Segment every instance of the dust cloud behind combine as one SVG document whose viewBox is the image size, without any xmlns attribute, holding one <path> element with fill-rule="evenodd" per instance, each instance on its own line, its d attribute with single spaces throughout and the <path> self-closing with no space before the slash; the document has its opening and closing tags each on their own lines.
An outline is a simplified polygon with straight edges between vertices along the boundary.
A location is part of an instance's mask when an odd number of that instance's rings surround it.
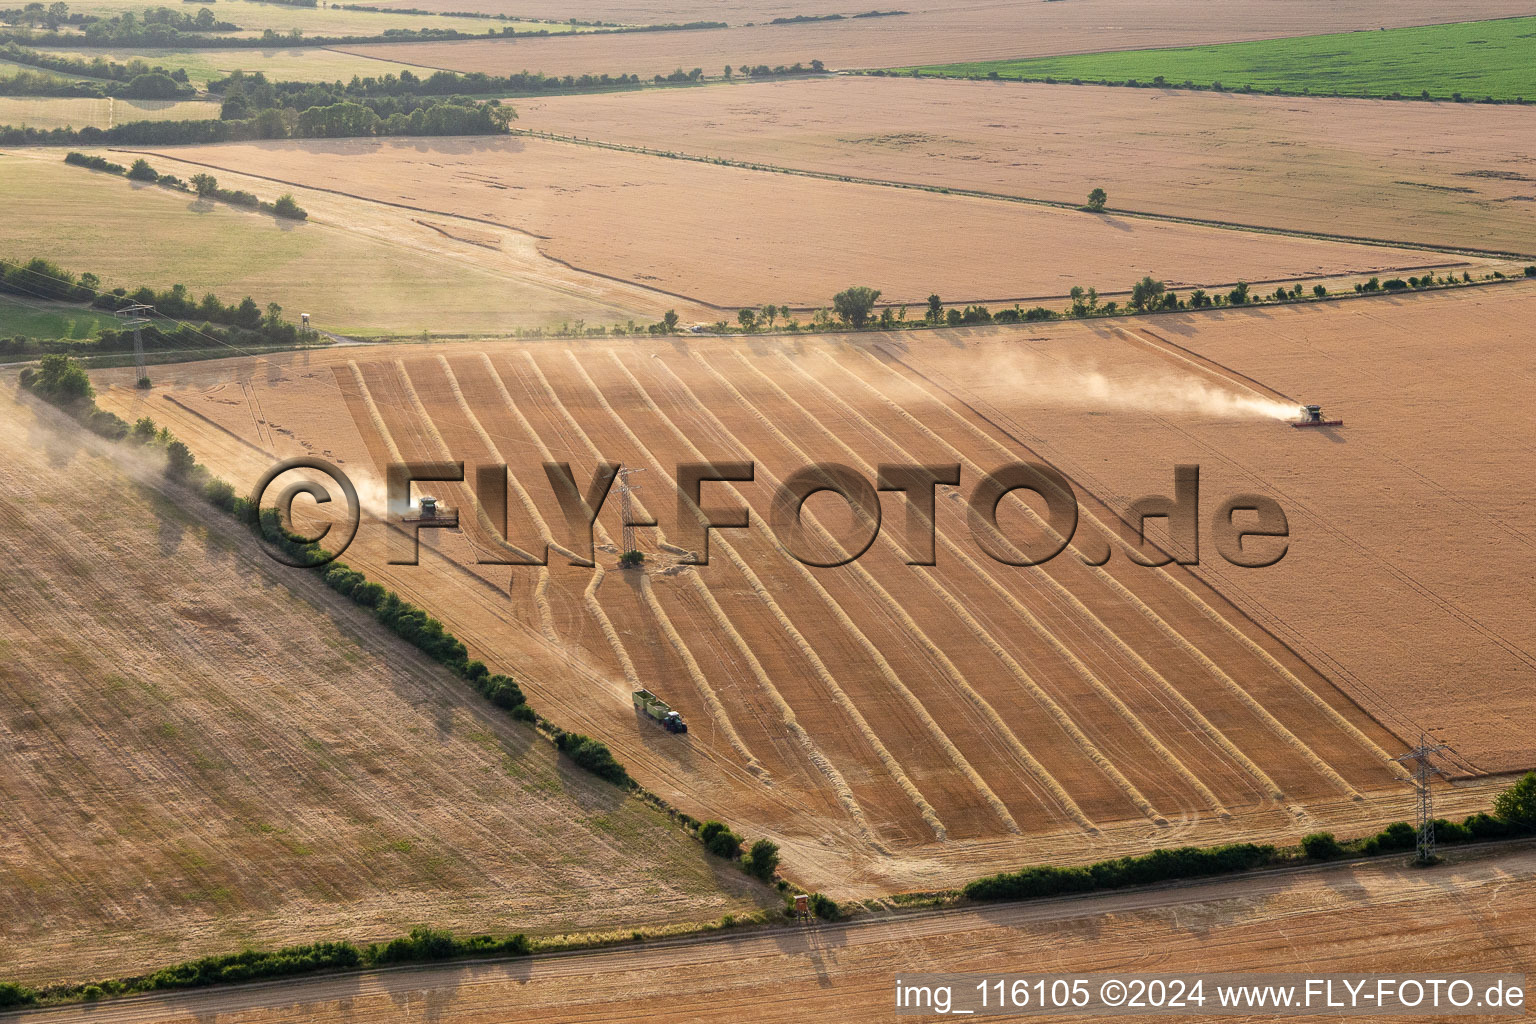
<svg viewBox="0 0 1536 1024">
<path fill-rule="evenodd" d="M 983 377 L 1005 384 L 1018 401 L 1033 408 L 1155 413 L 1163 415 L 1196 416 L 1225 420 L 1236 419 L 1295 420 L 1301 410 L 1298 404 L 1275 399 L 1238 385 L 1224 385 L 1202 379 L 1185 369 L 1149 370 L 1145 367 L 1118 367 L 1106 369 L 1097 361 L 1064 360 L 1060 355 L 1020 351 L 987 361 Z"/>
</svg>

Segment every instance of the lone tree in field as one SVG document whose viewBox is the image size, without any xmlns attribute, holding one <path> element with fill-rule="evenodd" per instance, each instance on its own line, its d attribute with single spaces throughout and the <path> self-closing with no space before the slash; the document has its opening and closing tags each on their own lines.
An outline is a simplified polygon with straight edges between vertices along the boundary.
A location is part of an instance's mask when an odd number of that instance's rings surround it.
<svg viewBox="0 0 1536 1024">
<path fill-rule="evenodd" d="M 881 296 L 881 291 L 864 286 L 853 286 L 833 296 L 833 307 L 839 319 L 857 329 L 865 326 L 877 300 Z"/>
<path fill-rule="evenodd" d="M 1088 194 L 1087 205 L 1087 209 L 1094 212 L 1102 212 L 1105 208 L 1107 201 L 1107 194 L 1103 188 L 1095 188 Z"/>
</svg>

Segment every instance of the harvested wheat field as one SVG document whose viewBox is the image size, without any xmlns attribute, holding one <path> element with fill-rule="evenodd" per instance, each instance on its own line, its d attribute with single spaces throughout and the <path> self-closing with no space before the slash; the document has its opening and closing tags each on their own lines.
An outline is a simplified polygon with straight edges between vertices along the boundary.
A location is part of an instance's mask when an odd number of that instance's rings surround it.
<svg viewBox="0 0 1536 1024">
<path fill-rule="evenodd" d="M 67 267 L 95 272 L 112 286 L 136 287 L 150 280 L 145 268 L 154 266 L 157 287 L 180 282 L 196 295 L 212 290 L 228 301 L 251 295 L 261 304 L 277 301 L 291 318 L 307 310 L 318 327 L 335 332 L 418 334 L 422 331 L 508 333 L 517 328 L 544 328 L 578 318 L 608 324 L 635 319 L 652 321 L 679 302 L 672 296 L 565 268 L 540 254 L 533 238 L 510 227 L 436 210 L 430 196 L 416 197 L 420 205 L 401 208 L 340 194 L 304 190 L 298 197 L 310 218 L 301 223 L 63 164 L 57 148 L 10 150 L 0 155 L 0 201 L 5 208 L 7 256 L 46 251 Z M 291 189 L 286 185 L 218 170 L 221 186 L 246 190 L 269 202 Z M 154 157 L 159 170 L 187 179 L 203 169 L 197 165 Z M 110 150 L 92 150 L 120 163 L 133 161 Z"/>
<path fill-rule="evenodd" d="M 1239 836 L 1285 838 L 1323 826 L 1348 833 L 1404 812 L 1409 793 L 1390 759 L 1404 744 L 1332 682 L 1332 665 L 1309 661 L 1187 570 L 1155 571 L 1130 564 L 1109 508 L 1089 500 L 1072 551 L 1039 569 L 1010 568 L 985 555 L 967 527 L 958 491 L 939 503 L 937 565 L 908 566 L 898 506 L 864 557 L 839 569 L 809 570 L 782 551 L 765 523 L 773 486 L 813 460 L 840 461 L 872 478 L 879 462 L 961 462 L 966 493 L 983 472 L 1025 456 L 1056 415 L 1008 404 L 1011 415 L 1037 417 L 1035 427 L 1010 433 L 866 339 L 673 340 L 366 348 L 156 369 L 157 392 L 132 391 L 127 371 L 98 372 L 105 404 L 126 418 L 161 418 L 218 472 L 245 487 L 279 456 L 321 453 L 357 480 L 376 516 L 386 463 L 450 459 L 511 466 L 506 541 L 465 485 L 420 485 L 465 510 L 459 531 L 426 531 L 420 566 L 391 565 L 384 526 L 369 524 L 345 558 L 437 614 L 479 657 L 517 676 L 553 721 L 603 737 L 643 783 L 695 816 L 716 816 L 784 843 L 788 874 L 800 882 L 852 894 L 949 884 L 1010 863 L 1088 859 L 1113 851 Z M 569 566 L 572 539 L 540 464 L 566 460 L 584 482 L 602 460 L 647 470 L 638 500 L 661 524 L 639 532 L 650 558 L 644 571 L 617 571 L 618 501 L 607 502 L 597 532 L 599 571 Z M 691 564 L 701 544 L 682 533 L 669 483 L 679 462 L 754 460 L 756 480 L 733 487 L 755 511 L 752 528 L 715 533 L 706 565 Z M 643 685 L 663 695 L 692 725 L 677 738 L 636 717 L 627 695 Z M 1145 425 L 1134 420 L 1075 449 L 1084 458 L 1134 449 Z M 855 524 L 838 501 L 823 495 L 806 506 L 834 536 L 848 537 Z M 1063 356 L 1098 338 L 1092 327 L 1070 327 L 1040 348 Z M 965 353 L 967 334 L 916 334 L 925 354 Z M 1024 503 L 1007 499 L 1003 531 L 1038 532 Z M 554 545 L 549 568 L 507 567 L 507 562 Z M 1123 481 L 1092 477 L 1093 493 L 1121 505 Z M 1275 433 L 1273 424 L 1218 420 L 1213 429 Z M 1469 786 L 1450 798 L 1471 808 L 1488 799 L 1485 787 Z M 1329 566 L 1308 561 L 1299 570 L 1317 583 Z M 725 502 L 734 489 L 720 484 L 705 504 Z"/>
<path fill-rule="evenodd" d="M 1536 248 L 1536 138 L 1527 109 L 1509 106 L 1390 102 L 1038 84 L 837 77 L 714 88 L 520 100 L 518 127 L 627 145 L 805 170 L 1080 204 L 1092 186 L 1104 187 L 1114 208 L 1216 221 L 1473 249 L 1530 252 Z"/>
<path fill-rule="evenodd" d="M 165 490 L 161 467 L 91 437 L 54 410 L 15 402 L 11 377 L 0 400 L 0 456 L 7 467 L 0 539 L 0 872 L 0 976 L 26 984 L 128 974 L 210 954 L 328 939 L 389 939 L 426 921 L 470 931 L 568 931 L 710 919 L 757 906 L 743 875 L 717 866 L 664 815 L 562 761 L 546 741 L 492 709 L 466 686 L 318 583 L 270 562 L 242 527 L 185 492 Z"/>
<path fill-rule="evenodd" d="M 492 141 L 435 140 L 253 143 L 154 150 L 154 161 L 244 173 L 306 188 L 337 189 L 384 203 L 428 206 L 457 216 L 483 218 L 536 237 L 539 253 L 570 268 L 723 309 L 774 301 L 805 309 L 826 306 L 836 290 L 858 282 L 880 287 L 885 302 L 922 304 L 935 291 L 950 301 L 1008 302 L 1064 296 L 1072 285 L 1095 285 L 1108 293 L 1152 272 L 1175 287 L 1326 277 L 1348 271 L 1369 274 L 1447 264 L 1446 254 L 1247 232 L 756 171 L 537 139 L 521 138 Z"/>
<path fill-rule="evenodd" d="M 1508 772 L 1536 766 L 1536 625 L 1530 614 L 1529 580 L 1536 571 L 1536 509 L 1528 399 L 1536 374 L 1528 324 L 1536 313 L 1536 283 L 1518 282 L 1473 290 L 1272 310 L 1151 318 L 1120 325 L 970 334 L 950 346 L 913 346 L 902 360 L 938 385 L 949 385 L 1085 487 L 1135 494 L 1171 492 L 1173 463 L 1199 463 L 1206 509 L 1229 494 L 1254 490 L 1275 496 L 1289 516 L 1292 539 L 1285 559 L 1266 570 L 1235 569 L 1207 548 L 1199 573 L 1403 738 L 1426 734 L 1453 747 L 1455 764 L 1467 772 Z M 1275 422 L 1219 416 L 1225 395 L 1243 404 L 1314 402 L 1346 425 L 1326 433 L 1295 431 Z"/>
<path fill-rule="evenodd" d="M 1455 855 L 1453 862 L 1430 873 L 1387 860 L 1188 884 L 1157 890 L 928 913 L 899 914 L 784 934 L 724 936 L 679 946 L 630 948 L 511 963 L 431 966 L 409 970 L 136 1000 L 109 1011 L 117 1023 L 219 1021 L 234 1024 L 275 1024 L 316 1015 L 358 1022 L 495 1024 L 514 1006 L 518 1021 L 667 1020 L 686 1005 L 688 1021 L 796 1022 L 824 1017 L 855 1022 L 886 1022 L 894 1017 L 894 979 L 922 972 L 1189 977 L 1192 973 L 1261 972 L 1380 974 L 1387 963 L 1395 973 L 1442 977 L 1454 971 L 1529 975 L 1536 967 L 1530 920 L 1536 912 L 1536 852 L 1527 845 Z M 20 1017 L 24 1021 L 100 1021 L 103 1007 Z M 1231 1020 L 1227 1015 L 1180 1014 L 1186 1020 Z M 1116 1020 L 1159 1020 L 1167 1017 L 1119 1013 Z"/>
<path fill-rule="evenodd" d="M 713 77 L 727 64 L 773 65 L 822 60 L 829 68 L 869 68 L 976 59 L 1011 58 L 1207 43 L 1529 15 L 1529 4 L 1513 0 L 1478 0 L 1448 8 L 1417 7 L 1372 0 L 1342 4 L 1319 0 L 1287 4 L 1282 18 L 1265 0 L 1242 0 L 1202 8 L 1197 19 L 1177 0 L 1073 0 L 1069 3 L 941 0 L 893 17 L 848 18 L 836 21 L 770 25 L 772 17 L 833 13 L 800 7 L 780 12 L 768 5 L 737 8 L 689 3 L 699 9 L 677 20 L 726 20 L 738 28 L 450 42 L 373 44 L 344 47 L 344 53 L 449 70 L 502 74 L 525 69 L 551 74 L 653 74 L 700 67 Z M 666 20 L 659 9 L 637 7 L 632 0 L 616 0 L 611 13 L 583 4 L 581 17 L 651 23 Z M 570 17 L 569 4 L 536 0 L 517 15 Z M 451 0 L 450 9 L 459 10 L 491 0 Z"/>
</svg>

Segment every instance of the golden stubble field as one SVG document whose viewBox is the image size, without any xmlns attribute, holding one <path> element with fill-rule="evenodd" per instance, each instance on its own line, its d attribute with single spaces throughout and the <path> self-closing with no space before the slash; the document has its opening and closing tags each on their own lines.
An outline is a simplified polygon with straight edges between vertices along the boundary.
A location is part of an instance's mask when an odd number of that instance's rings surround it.
<svg viewBox="0 0 1536 1024">
<path fill-rule="evenodd" d="M 952 913 L 909 914 L 765 935 L 732 936 L 691 946 L 635 948 L 539 961 L 440 967 L 302 982 L 274 991 L 258 987 L 155 998 L 116 1008 L 113 1019 L 124 1024 L 217 1020 L 240 1024 L 279 1024 L 300 1016 L 344 1014 L 355 1022 L 489 1024 L 505 1019 L 511 1005 L 520 1021 L 671 1020 L 686 1006 L 689 1021 L 729 1023 L 737 1021 L 794 1022 L 824 1017 L 853 1022 L 886 1022 L 894 1017 L 894 979 L 922 972 L 1189 977 L 1193 972 L 1416 973 L 1435 978 L 1451 971 L 1530 974 L 1536 965 L 1529 920 L 1536 911 L 1536 853 L 1527 847 L 1453 855 L 1453 862 L 1428 873 L 1387 860 L 1299 872 L 1270 872 L 1166 889 L 977 908 Z M 38 1016 L 39 1021 L 97 1019 L 100 1010 L 83 1009 Z M 1118 1021 L 1167 1020 L 1166 1016 L 1124 1013 Z M 1231 1017 L 1190 1014 L 1184 1020 L 1215 1021 Z"/>
<path fill-rule="evenodd" d="M 485 704 L 467 686 L 311 579 L 281 571 L 234 521 L 162 482 L 160 467 L 122 447 L 108 447 L 53 410 L 17 402 L 9 375 L 0 402 L 0 451 L 7 469 L 0 513 L 0 917 L 0 977 L 29 984 L 135 974 L 204 955 L 330 939 L 387 940 L 424 923 L 464 932 L 557 932 L 703 921 L 756 908 L 755 891 L 657 812 L 559 759 L 550 744 Z"/>
<path fill-rule="evenodd" d="M 503 74 L 526 69 L 550 74 L 633 73 L 646 77 L 699 67 L 713 77 L 727 65 L 790 64 L 818 59 L 831 68 L 890 67 L 944 61 L 1024 57 L 1106 50 L 1161 47 L 1527 15 L 1530 6 L 1514 0 L 1480 0 L 1445 8 L 1415 7 L 1375 0 L 1345 4 L 1316 0 L 1287 4 L 1281 17 L 1266 0 L 1240 0 L 1201 8 L 1196 18 L 1180 0 L 1079 0 L 1063 3 L 946 0 L 897 8 L 911 12 L 901 16 L 786 25 L 763 24 L 775 17 L 832 12 L 801 7 L 778 9 L 778 2 L 735 4 L 677 3 L 678 20 L 725 20 L 734 27 L 725 29 L 540 39 L 366 45 L 346 48 L 349 53 L 437 68 Z M 664 20 L 660 10 L 628 0 L 614 0 L 610 14 L 584 5 L 582 16 L 651 23 Z M 551 0 L 537 0 L 519 15 L 569 17 L 569 9 Z M 424 0 L 415 7 L 438 1 L 457 11 L 491 0 Z"/>
<path fill-rule="evenodd" d="M 1521 704 L 1528 638 L 1510 596 L 1487 585 L 1488 564 L 1437 556 L 1436 576 L 1361 544 L 1392 512 L 1403 473 L 1425 478 L 1434 513 L 1467 516 L 1434 465 L 1384 450 L 1369 416 L 1347 433 L 1301 433 L 1256 413 L 1234 378 L 1176 360 L 1107 324 L 845 338 L 552 343 L 360 349 L 160 369 L 153 395 L 129 391 L 124 370 L 97 374 L 119 414 L 164 417 L 217 472 L 246 484 L 280 454 L 320 453 L 363 481 L 376 510 L 383 464 L 449 458 L 511 465 L 509 542 L 521 551 L 571 544 L 539 463 L 568 460 L 583 481 L 602 457 L 649 470 L 640 500 L 662 523 L 640 535 L 651 560 L 643 572 L 616 571 L 617 501 L 610 501 L 598 530 L 600 572 L 571 568 L 556 554 L 547 570 L 476 564 L 503 549 L 465 486 L 428 485 L 465 511 L 463 529 L 427 541 L 420 566 L 388 566 L 382 528 L 370 525 L 345 557 L 435 612 L 485 660 L 514 673 L 555 720 L 604 737 L 641 781 L 695 815 L 716 815 L 784 842 L 790 878 L 849 894 L 944 884 L 1021 861 L 1080 860 L 1147 846 L 1254 836 L 1288 840 L 1321 827 L 1349 834 L 1407 813 L 1408 791 L 1387 759 L 1422 729 L 1453 745 L 1460 775 L 1508 771 L 1531 763 Z M 1039 570 L 1007 568 L 980 553 L 955 500 L 940 500 L 938 565 L 908 567 L 891 523 L 865 558 L 843 569 L 810 571 L 787 558 L 762 521 L 774 483 L 811 460 L 838 460 L 870 475 L 879 461 L 960 462 L 967 482 L 1004 463 L 1035 456 L 1060 464 L 1092 496 L 1070 553 Z M 1295 549 L 1276 570 L 1151 570 L 1129 564 L 1112 519 L 1135 496 L 1169 491 L 1175 461 L 1207 465 L 1207 509 L 1235 489 L 1295 502 Z M 1485 303 L 1530 301 L 1524 284 L 1485 293 L 1401 300 L 1403 323 L 1380 325 L 1397 302 L 1130 322 L 1129 331 L 1187 332 L 1186 346 L 1240 338 L 1296 365 L 1286 395 L 1344 402 L 1329 359 L 1313 362 L 1314 332 L 1337 322 L 1337 344 L 1391 346 Z M 754 459 L 758 478 L 738 492 L 759 514 L 753 530 L 716 536 L 708 567 L 685 564 L 667 480 L 678 461 Z M 693 723 L 684 739 L 635 718 L 627 691 L 643 684 L 661 693 Z M 1467 406 L 1476 380 L 1463 374 L 1442 382 L 1436 400 Z M 1449 793 L 1447 814 L 1486 806 L 1487 784 Z M 1419 603 L 1450 615 L 1394 622 L 1385 610 Z M 833 533 L 850 525 L 831 502 L 810 506 Z M 1010 498 L 1004 529 L 1029 530 L 1029 512 Z M 1376 385 L 1381 416 L 1411 398 Z M 1515 507 L 1502 533 L 1528 532 L 1528 511 Z M 1461 651 L 1455 691 L 1439 672 Z M 1351 512 L 1329 525 L 1324 496 Z M 1457 429 L 1488 430 L 1483 411 Z M 1490 629 L 1514 651 L 1481 642 Z M 1105 568 L 1084 563 L 1116 549 Z"/>
<path fill-rule="evenodd" d="M 1524 252 L 1536 250 L 1536 139 L 1527 110 L 1516 107 L 1311 98 L 1059 85 L 841 77 L 697 89 L 518 100 L 519 127 L 685 154 L 870 178 L 974 190 L 1078 204 L 1095 185 L 1107 189 L 1111 207 L 1199 219 L 1437 245 Z"/>
<path fill-rule="evenodd" d="M 945 194 L 764 172 L 531 138 L 246 143 L 155 150 L 152 162 L 241 172 L 308 188 L 342 190 L 360 197 L 494 221 L 534 236 L 539 252 L 560 265 L 633 287 L 654 289 L 718 307 L 710 322 L 740 306 L 774 303 L 805 309 L 829 306 L 833 293 L 854 283 L 880 288 L 884 301 L 921 305 L 935 291 L 950 302 L 1058 301 L 1074 284 L 1118 292 L 1149 272 L 1179 288 L 1385 272 L 1418 273 L 1417 268 L 1457 262 L 1443 253 L 1270 235 Z"/>
<path fill-rule="evenodd" d="M 1529 580 L 1536 565 L 1536 510 L 1528 395 L 1536 377 L 1529 322 L 1536 309 L 1536 282 L 1523 281 L 1470 291 L 1202 316 L 1177 316 L 1041 332 L 978 332 L 955 346 L 913 347 L 912 364 L 958 387 L 1005 424 L 1034 436 L 1036 451 L 1089 488 L 1168 493 L 1173 461 L 1199 463 L 1214 495 L 1257 489 L 1275 495 L 1289 515 L 1294 538 L 1287 558 L 1268 570 L 1239 570 L 1216 558 L 1203 559 L 1199 573 L 1406 739 L 1424 732 L 1454 748 L 1459 766 L 1487 772 L 1526 770 L 1536 763 L 1530 722 L 1536 714 L 1536 625 L 1529 614 Z M 1207 388 L 1257 400 L 1284 398 L 1319 403 L 1346 426 L 1323 434 L 1190 418 Z M 1105 394 L 1135 396 L 1125 409 L 1057 401 L 1045 419 L 1019 391 L 1021 377 L 1045 373 L 1063 346 L 1088 353 L 1105 378 Z M 1149 372 L 1184 373 L 1203 390 L 1160 398 L 1139 386 Z M 1134 423 L 1133 443 L 1105 443 L 1105 438 L 1126 437 Z"/>
</svg>

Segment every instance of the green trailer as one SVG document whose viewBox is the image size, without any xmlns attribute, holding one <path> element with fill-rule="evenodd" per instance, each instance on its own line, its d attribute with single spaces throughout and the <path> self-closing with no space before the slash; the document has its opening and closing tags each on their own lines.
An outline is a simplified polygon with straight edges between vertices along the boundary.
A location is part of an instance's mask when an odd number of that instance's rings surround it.
<svg viewBox="0 0 1536 1024">
<path fill-rule="evenodd" d="M 670 708 L 668 704 L 649 691 L 644 689 L 633 692 L 633 702 L 637 711 L 655 721 L 670 732 L 679 733 L 686 733 L 689 729 L 678 713 Z"/>
</svg>

